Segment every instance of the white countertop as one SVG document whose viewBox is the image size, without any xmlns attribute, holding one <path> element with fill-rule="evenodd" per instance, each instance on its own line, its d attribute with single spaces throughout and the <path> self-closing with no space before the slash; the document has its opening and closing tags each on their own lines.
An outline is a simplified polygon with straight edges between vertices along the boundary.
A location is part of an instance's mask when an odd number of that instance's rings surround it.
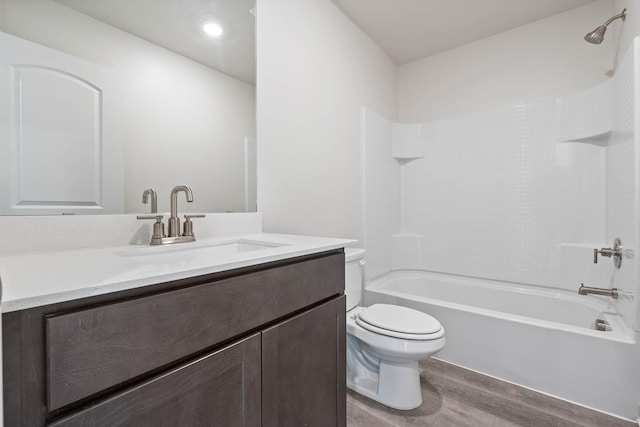
<svg viewBox="0 0 640 427">
<path fill-rule="evenodd" d="M 110 293 L 160 283 L 296 257 L 345 247 L 354 244 L 354 240 L 262 233 L 203 239 L 195 242 L 153 247 L 146 245 L 132 245 L 102 248 L 75 249 L 71 250 L 7 254 L 0 257 L 0 276 L 2 280 L 2 312 L 6 313 L 38 306 Z M 189 250 L 219 245 L 237 241 L 268 245 L 266 248 L 218 256 L 205 260 L 190 256 Z M 162 254 L 161 261 L 154 259 L 154 254 Z"/>
</svg>

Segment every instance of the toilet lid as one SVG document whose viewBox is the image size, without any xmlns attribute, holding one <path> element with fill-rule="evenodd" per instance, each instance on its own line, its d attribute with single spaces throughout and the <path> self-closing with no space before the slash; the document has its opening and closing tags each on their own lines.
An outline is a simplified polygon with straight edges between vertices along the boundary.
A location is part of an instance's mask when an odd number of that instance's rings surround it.
<svg viewBox="0 0 640 427">
<path fill-rule="evenodd" d="M 359 313 L 358 317 L 355 321 L 364 328 L 387 335 L 403 337 L 407 334 L 407 338 L 420 339 L 429 339 L 429 335 L 439 332 L 442 328 L 439 322 L 431 316 L 425 313 L 410 308 L 393 305 L 383 304 L 375 304 Z"/>
</svg>

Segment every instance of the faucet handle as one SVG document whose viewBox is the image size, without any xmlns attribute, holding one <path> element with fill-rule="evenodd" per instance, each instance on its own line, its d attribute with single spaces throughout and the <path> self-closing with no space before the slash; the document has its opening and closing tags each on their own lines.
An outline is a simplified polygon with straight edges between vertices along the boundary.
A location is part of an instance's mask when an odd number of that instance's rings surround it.
<svg viewBox="0 0 640 427">
<path fill-rule="evenodd" d="M 600 249 L 594 248 L 594 254 L 593 263 L 596 264 L 598 263 L 598 254 L 599 254 L 606 257 L 611 257 L 612 253 L 612 249 L 610 248 L 602 248 Z"/>
<path fill-rule="evenodd" d="M 165 216 L 161 215 L 138 215 L 136 218 L 139 220 L 156 220 L 156 222 L 154 225 L 158 224 L 158 223 L 162 224 L 163 218 Z"/>
<path fill-rule="evenodd" d="M 153 245 L 157 245 L 162 243 L 162 238 L 166 237 L 164 230 L 163 215 L 138 215 L 137 218 L 139 220 L 157 220 L 153 225 L 153 233 L 150 244 Z"/>
<path fill-rule="evenodd" d="M 594 248 L 594 256 L 593 260 L 594 264 L 598 264 L 598 254 L 605 257 L 613 258 L 615 266 L 619 269 L 621 265 L 622 261 L 622 243 L 620 239 L 616 238 L 614 242 L 613 248 L 602 248 L 600 249 Z"/>
<path fill-rule="evenodd" d="M 188 214 L 184 215 L 185 221 L 183 225 L 183 236 L 194 236 L 193 229 L 193 224 L 191 220 L 191 218 L 203 218 L 207 216 L 203 214 Z"/>
</svg>

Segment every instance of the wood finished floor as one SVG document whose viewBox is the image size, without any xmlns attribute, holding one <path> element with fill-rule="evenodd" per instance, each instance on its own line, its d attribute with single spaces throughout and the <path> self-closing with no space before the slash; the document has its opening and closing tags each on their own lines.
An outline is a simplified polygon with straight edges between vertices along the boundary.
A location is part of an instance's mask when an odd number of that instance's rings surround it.
<svg viewBox="0 0 640 427">
<path fill-rule="evenodd" d="M 542 394 L 431 358 L 421 363 L 421 380 L 423 403 L 420 407 L 409 411 L 402 411 L 390 409 L 348 389 L 347 402 L 347 427 L 400 427 L 405 426 L 500 427 L 515 426 L 540 427 L 544 426 L 571 427 L 583 426 L 594 427 L 638 427 L 635 423 L 622 420 L 550 397 Z"/>
</svg>

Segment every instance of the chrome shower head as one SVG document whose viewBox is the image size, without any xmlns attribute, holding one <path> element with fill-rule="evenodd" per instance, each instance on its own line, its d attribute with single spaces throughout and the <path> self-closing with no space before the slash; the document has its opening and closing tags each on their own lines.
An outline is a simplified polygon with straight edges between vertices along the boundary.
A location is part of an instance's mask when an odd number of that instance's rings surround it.
<svg viewBox="0 0 640 427">
<path fill-rule="evenodd" d="M 608 20 L 602 25 L 597 28 L 593 31 L 586 34 L 584 38 L 587 42 L 594 44 L 598 44 L 602 43 L 608 25 L 612 22 L 617 19 L 621 19 L 624 21 L 626 18 L 626 9 L 622 9 L 624 10 L 619 14 L 614 16 Z"/>
<path fill-rule="evenodd" d="M 603 42 L 604 36 L 606 32 L 606 26 L 602 25 L 593 31 L 585 35 L 584 39 L 588 42 L 594 44 L 599 44 Z"/>
</svg>

